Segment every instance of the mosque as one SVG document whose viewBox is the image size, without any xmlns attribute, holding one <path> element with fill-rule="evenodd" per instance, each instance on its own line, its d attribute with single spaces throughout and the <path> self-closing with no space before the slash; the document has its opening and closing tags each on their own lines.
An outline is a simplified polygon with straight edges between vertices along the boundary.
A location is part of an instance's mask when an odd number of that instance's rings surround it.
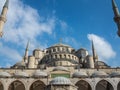
<svg viewBox="0 0 120 90">
<path fill-rule="evenodd" d="M 28 55 L 29 49 L 29 42 L 27 43 L 25 52 L 24 56 L 22 60 L 11 67 L 9 68 L 0 68 L 0 90 L 120 90 L 120 68 L 112 68 L 105 63 L 99 60 L 99 59 L 94 46 L 94 42 L 93 40 L 91 41 L 92 55 L 84 48 L 79 48 L 81 49 L 76 50 L 72 47 L 61 42 L 53 45 L 43 50 L 39 49 L 41 48 L 34 49 L 32 55 Z M 9 0 L 6 0 L 6 2 L 3 8 L 0 18 L 0 36 L 4 35 L 2 33 L 3 27 L 6 21 L 6 16 L 8 8 Z M 112 3 L 115 16 L 114 19 L 118 26 L 118 34 L 119 36 L 120 24 L 120 16 L 119 11 L 116 4 L 114 0 L 112 0 Z"/>
</svg>

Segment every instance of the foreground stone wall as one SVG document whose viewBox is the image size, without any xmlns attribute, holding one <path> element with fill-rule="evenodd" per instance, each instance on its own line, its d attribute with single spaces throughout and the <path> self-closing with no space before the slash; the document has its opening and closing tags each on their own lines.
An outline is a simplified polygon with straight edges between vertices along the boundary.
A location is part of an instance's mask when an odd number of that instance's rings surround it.
<svg viewBox="0 0 120 90">
<path fill-rule="evenodd" d="M 14 82 L 16 82 L 14 81 L 20 82 L 24 85 L 25 89 L 26 90 L 30 90 L 31 85 L 36 81 L 38 81 L 42 82 L 45 86 L 49 85 L 49 82 L 53 79 L 49 79 L 45 78 L 45 79 L 40 78 L 34 79 L 36 78 L 0 78 L 0 83 L 2 84 L 4 89 L 2 90 L 9 90 L 10 85 Z M 119 82 L 120 84 L 120 78 L 84 78 L 80 79 L 76 78 L 71 78 L 70 81 L 71 79 L 71 83 L 72 81 L 75 86 L 76 84 L 76 83 L 80 81 L 84 81 L 88 83 L 90 86 L 92 90 L 96 90 L 96 87 L 99 82 L 103 80 L 104 80 L 110 83 L 112 86 L 114 90 L 117 90 L 118 85 L 120 85 Z"/>
<path fill-rule="evenodd" d="M 78 89 L 80 85 L 80 89 L 81 88 L 84 88 L 89 86 L 90 89 L 82 89 L 85 90 L 104 90 L 102 89 L 101 88 L 106 88 L 105 84 L 106 85 L 107 85 L 113 89 L 103 89 L 106 90 L 120 90 L 120 77 L 96 77 L 92 78 L 94 77 L 80 78 L 73 78 L 72 75 L 74 72 L 78 71 L 78 70 L 71 68 L 71 71 L 68 72 L 64 71 L 51 71 L 55 68 L 52 67 L 50 68 L 45 69 L 47 70 L 43 70 L 43 71 L 48 73 L 49 75 L 48 77 L 43 77 L 39 78 L 41 77 L 36 78 L 32 77 L 32 75 L 36 70 L 40 70 L 38 69 L 23 69 L 25 70 L 17 69 L 0 69 L 0 72 L 7 72 L 11 74 L 13 76 L 11 77 L 0 77 L 0 90 L 11 90 L 13 89 L 9 89 L 14 86 L 15 87 L 16 87 L 20 85 L 22 85 L 18 88 L 20 89 L 14 89 L 17 90 L 23 90 L 20 88 L 24 88 L 26 90 L 38 90 L 40 89 L 31 89 L 31 87 L 35 87 L 37 85 L 42 85 L 38 87 L 42 89 L 41 90 L 45 90 L 42 88 L 48 87 L 46 86 L 50 85 L 50 81 L 51 81 L 55 78 L 50 77 L 51 72 L 52 73 L 66 73 L 70 74 L 70 77 L 67 79 L 71 79 L 70 80 L 73 84 L 73 85 L 78 87 Z M 17 72 L 21 72 L 19 71 L 23 71 L 25 72 L 29 75 L 31 76 L 28 77 L 14 77 L 14 73 Z M 116 71 L 120 72 L 120 69 L 112 68 L 110 69 L 100 69 L 100 71 L 103 71 L 107 73 L 108 74 L 112 72 Z M 80 69 L 80 71 L 82 71 L 86 72 L 90 75 L 95 71 L 98 69 Z M 82 87 L 81 86 L 82 84 L 84 86 Z M 95 88 L 99 88 L 101 89 L 97 89 Z M 43 86 L 45 87 L 42 87 Z"/>
</svg>

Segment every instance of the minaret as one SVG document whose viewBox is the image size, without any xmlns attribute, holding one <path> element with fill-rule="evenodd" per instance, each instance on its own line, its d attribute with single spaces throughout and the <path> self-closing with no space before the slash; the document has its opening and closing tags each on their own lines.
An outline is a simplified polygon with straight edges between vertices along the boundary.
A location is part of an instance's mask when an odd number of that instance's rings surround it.
<svg viewBox="0 0 120 90">
<path fill-rule="evenodd" d="M 114 15 L 114 21 L 116 22 L 118 29 L 117 33 L 120 38 L 120 15 L 116 2 L 115 4 L 115 0 L 112 0 L 112 5 L 115 17 Z"/>
<path fill-rule="evenodd" d="M 24 62 L 27 63 L 28 63 L 28 56 L 29 44 L 29 40 L 28 43 L 27 43 L 25 52 L 24 57 Z"/>
<path fill-rule="evenodd" d="M 93 58 L 94 62 L 98 61 L 98 56 L 95 50 L 94 44 L 92 39 L 92 50 Z"/>
<path fill-rule="evenodd" d="M 3 33 L 3 28 L 6 21 L 7 21 L 6 16 L 8 10 L 9 0 L 6 0 L 6 1 L 3 7 L 2 12 L 0 16 L 0 37 L 2 37 Z"/>
</svg>

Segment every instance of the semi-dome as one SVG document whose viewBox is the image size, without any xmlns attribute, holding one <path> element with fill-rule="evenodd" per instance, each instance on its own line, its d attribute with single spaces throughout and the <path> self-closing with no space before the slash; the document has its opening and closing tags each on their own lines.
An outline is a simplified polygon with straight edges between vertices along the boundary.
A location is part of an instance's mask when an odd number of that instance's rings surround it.
<svg viewBox="0 0 120 90">
<path fill-rule="evenodd" d="M 29 76 L 26 72 L 20 71 L 17 72 L 13 74 L 15 75 L 13 76 L 18 77 L 29 77 Z"/>
<path fill-rule="evenodd" d="M 39 70 L 38 70 L 34 72 L 33 77 L 47 77 L 49 75 L 47 73 Z"/>
<path fill-rule="evenodd" d="M 62 66 L 58 66 L 54 68 L 53 71 L 69 71 L 68 68 Z"/>
<path fill-rule="evenodd" d="M 78 72 L 73 73 L 72 77 L 79 78 L 83 78 L 88 77 L 87 73 L 85 72 L 80 71 Z"/>
<path fill-rule="evenodd" d="M 0 72 L 0 77 L 11 77 L 11 75 L 7 72 Z"/>
<path fill-rule="evenodd" d="M 92 75 L 92 77 L 107 77 L 108 75 L 103 71 L 95 71 Z"/>
<path fill-rule="evenodd" d="M 68 78 L 62 77 L 57 77 L 53 79 L 50 83 L 50 84 L 55 85 L 72 85 L 72 83 Z"/>
<path fill-rule="evenodd" d="M 116 71 L 117 72 L 112 72 L 110 75 L 110 77 L 120 77 L 120 72 Z"/>
</svg>

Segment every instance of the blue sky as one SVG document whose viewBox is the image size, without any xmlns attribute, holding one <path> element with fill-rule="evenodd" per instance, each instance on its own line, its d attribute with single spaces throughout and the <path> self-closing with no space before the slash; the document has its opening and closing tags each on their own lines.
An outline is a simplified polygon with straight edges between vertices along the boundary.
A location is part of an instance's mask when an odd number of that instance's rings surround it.
<svg viewBox="0 0 120 90">
<path fill-rule="evenodd" d="M 7 21 L 4 28 L 4 35 L 2 39 L 0 39 L 0 61 L 1 59 L 0 66 L 3 67 L 8 67 L 22 60 L 27 41 L 30 40 L 30 45 L 29 54 L 32 54 L 32 50 L 36 49 L 34 48 L 39 48 L 44 49 L 56 43 L 59 43 L 59 39 L 62 38 L 63 42 L 63 43 L 68 44 L 73 47 L 73 48 L 78 49 L 82 47 L 87 49 L 91 55 L 91 41 L 90 43 L 91 37 L 94 41 L 95 47 L 97 52 L 99 56 L 99 60 L 105 61 L 108 65 L 110 65 L 114 67 L 120 66 L 120 58 L 119 60 L 120 52 L 120 39 L 117 35 L 116 33 L 117 31 L 117 27 L 113 20 L 113 16 L 114 16 L 112 9 L 111 2 L 111 0 L 61 0 L 10 0 L 10 3 L 8 12 L 7 17 Z M 2 9 L 2 7 L 5 1 L 4 0 L 0 0 L 0 12 Z M 117 4 L 120 10 L 120 1 L 116 0 Z"/>
</svg>

